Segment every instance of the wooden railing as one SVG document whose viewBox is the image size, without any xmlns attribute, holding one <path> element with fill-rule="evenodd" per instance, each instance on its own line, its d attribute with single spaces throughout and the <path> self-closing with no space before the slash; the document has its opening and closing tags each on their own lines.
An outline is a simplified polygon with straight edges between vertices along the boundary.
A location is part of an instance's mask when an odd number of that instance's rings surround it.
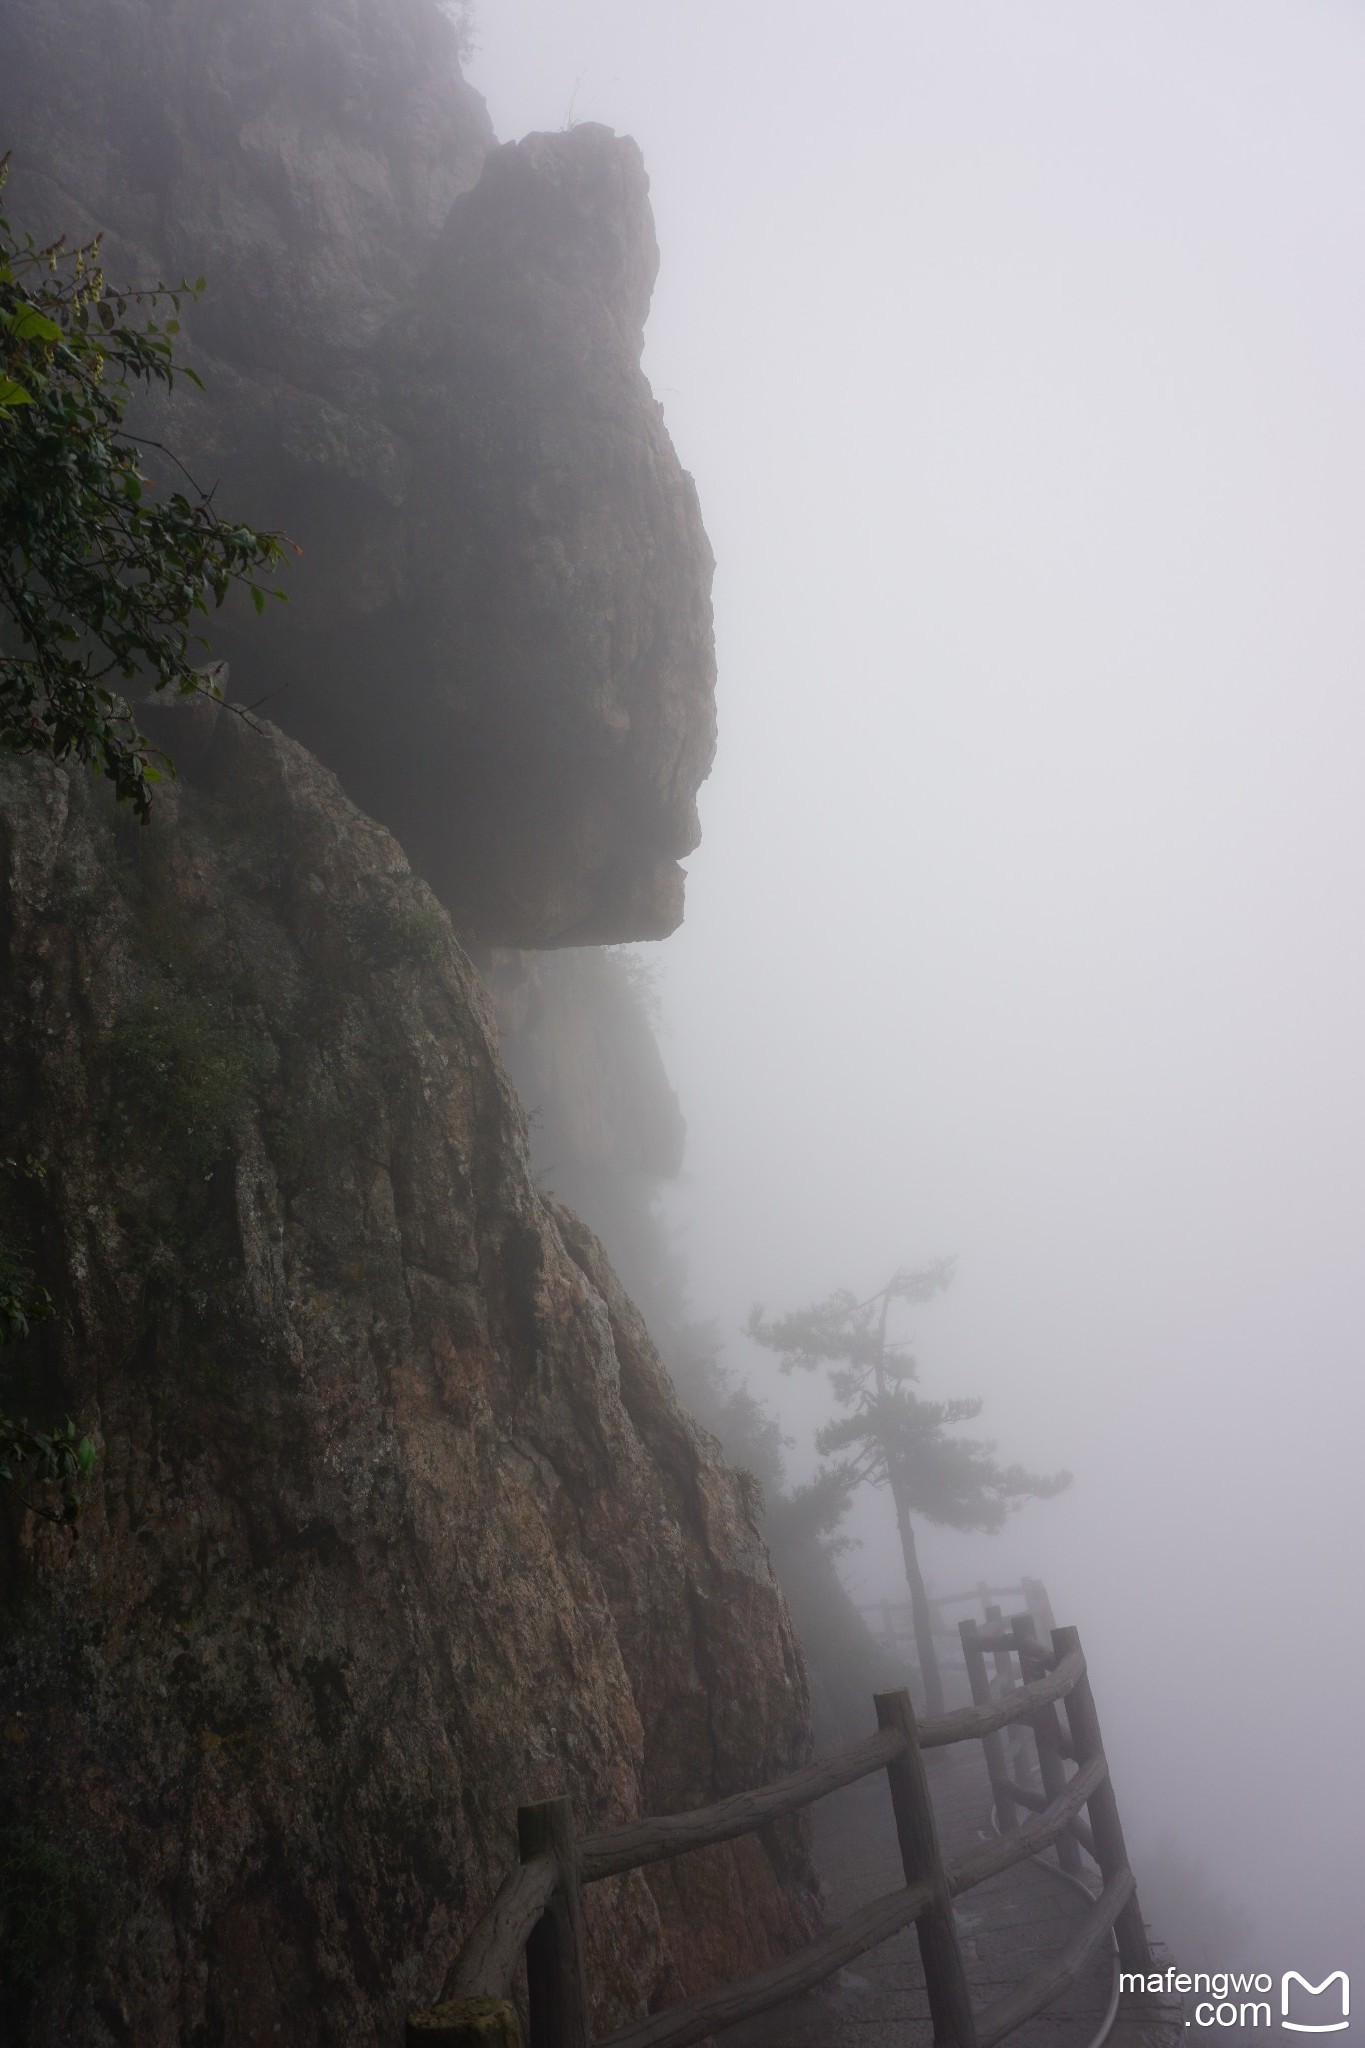
<svg viewBox="0 0 1365 2048">
<path fill-rule="evenodd" d="M 956 1627 L 950 1624 L 944 1611 L 950 1607 L 979 1604 L 984 1615 L 990 1616 L 993 1600 L 1018 1598 L 1033 1618 L 1040 1635 L 1045 1639 L 1055 1624 L 1046 1587 L 1040 1579 L 1024 1576 L 1018 1583 L 994 1587 L 982 1581 L 967 1591 L 932 1595 L 929 1601 L 934 1635 L 956 1640 Z M 860 1611 L 877 1631 L 891 1644 L 913 1648 L 913 1614 L 909 1601 L 882 1600 L 877 1602 L 858 1602 Z"/>
<path fill-rule="evenodd" d="M 1046 1649 L 1027 1614 L 985 1626 L 963 1621 L 960 1634 L 973 1704 L 918 1722 L 904 1690 L 876 1695 L 877 1732 L 852 1748 L 774 1782 L 686 1813 L 634 1821 L 608 1832 L 577 1839 L 567 1797 L 521 1808 L 518 1819 L 521 1862 L 469 1936 L 447 1975 L 438 2005 L 408 2016 L 407 2048 L 521 2048 L 520 2025 L 509 1996 L 524 1953 L 532 2048 L 591 2048 L 580 1892 L 588 1883 L 738 1837 L 876 1772 L 887 1772 L 905 1883 L 784 1962 L 612 2032 L 596 2048 L 683 2048 L 817 1986 L 853 1958 L 915 1923 L 936 2042 L 944 2048 L 990 2048 L 1066 1990 L 1113 1929 L 1123 1969 L 1146 1972 L 1151 1959 L 1077 1631 L 1056 1628 Z M 969 1992 L 952 1913 L 952 1898 L 1053 1845 L 1064 1868 L 1078 1870 L 1082 1845 L 1098 1865 L 1102 1889 L 1067 1945 L 1013 1991 L 978 2013 Z M 941 1851 L 923 1752 L 970 1740 L 982 1741 L 1000 1828 L 996 1837 L 946 1860 Z M 1041 1791 L 1025 1784 L 1004 1740 L 1005 1731 L 1025 1727 L 1032 1732 Z M 1017 1660 L 1021 1680 L 1007 1691 L 991 1684 L 986 1656 Z"/>
</svg>

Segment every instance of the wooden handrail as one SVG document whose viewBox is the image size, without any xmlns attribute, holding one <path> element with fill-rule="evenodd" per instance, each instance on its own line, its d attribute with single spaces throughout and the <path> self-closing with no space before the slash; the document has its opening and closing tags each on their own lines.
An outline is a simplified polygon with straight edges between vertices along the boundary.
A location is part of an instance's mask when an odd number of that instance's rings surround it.
<svg viewBox="0 0 1365 2048">
<path fill-rule="evenodd" d="M 1077 1648 L 1063 1657 L 1049 1673 L 1020 1687 L 1004 1700 L 986 1706 L 963 1708 L 918 1723 L 921 1748 L 944 1746 L 964 1740 L 978 1739 L 1023 1718 L 1027 1719 L 1040 1708 L 1066 1696 L 1084 1675 L 1086 1666 L 1083 1653 Z"/>
<path fill-rule="evenodd" d="M 1029 1719 L 1034 1736 L 1038 1767 L 1043 1789 L 1050 1800 L 1065 1793 L 1067 1777 L 1062 1754 L 1065 1739 L 1056 1703 L 1043 1706 Z M 1026 1613 L 1011 1618 L 1011 1629 L 1023 1672 L 1025 1656 L 1041 1650 L 1033 1615 Z M 1059 1866 L 1069 1875 L 1080 1877 L 1083 1868 L 1078 1844 L 1070 1833 L 1063 1833 L 1056 1842 L 1055 1849 Z M 1084 1683 L 1083 1671 L 1076 1682 Z"/>
<path fill-rule="evenodd" d="M 1112 1784 L 1107 1776 L 1090 1805 L 1089 1813 L 1099 1866 L 1106 1885 L 1125 1871 L 1131 1874 L 1123 1832 Z M 1082 1675 L 1067 1700 L 1066 1711 L 1074 1753 L 1084 1762 L 1104 1753 L 1097 1712 L 1088 1677 Z M 1151 1968 L 1150 1944 L 1134 1889 L 1116 1916 L 1115 1936 L 1122 1967 L 1136 1974 Z M 1080 1637 L 1072 1626 L 1053 1630 L 1054 1643 L 1063 1651 L 1080 1652 Z"/>
<path fill-rule="evenodd" d="M 801 1809 L 815 1800 L 886 1767 L 900 1753 L 901 1739 L 894 1730 L 882 1730 L 845 1752 L 813 1764 L 772 1783 L 689 1812 L 634 1821 L 609 1832 L 587 1837 L 578 1845 L 581 1880 L 589 1882 L 725 1841 Z M 1043 1677 L 1017 1689 L 1008 1699 L 985 1707 L 965 1708 L 917 1723 L 920 1746 L 925 1748 L 978 1739 L 1063 1697 L 1085 1672 L 1084 1657 L 1078 1649 Z"/>
<path fill-rule="evenodd" d="M 1016 1990 L 993 2003 L 978 2019 L 980 2048 L 994 2048 L 994 2044 L 1053 2001 L 1064 1990 L 1074 1983 L 1125 1907 L 1135 1898 L 1135 1882 L 1131 1870 L 1125 1869 L 1108 1881 L 1077 1933 L 1055 1959 L 1031 1974 Z"/>
<path fill-rule="evenodd" d="M 545 1911 L 532 1930 L 525 1949 L 530 2038 L 537 2048 L 591 2048 L 591 2023 L 578 1849 L 570 1797 L 563 1795 L 518 1808 L 518 1843 L 523 1866 L 548 1858 L 554 1863 L 556 1881 Z"/>
<path fill-rule="evenodd" d="M 1090 1834 L 1076 1816 L 1107 1776 L 1107 1764 L 1102 1756 L 1088 1763 L 1072 1777 L 1064 1793 L 1052 1801 L 1042 1801 L 1036 1817 L 953 1859 L 947 1866 L 948 1885 L 954 1897 L 1021 1861 L 1049 1847 L 1068 1828 L 1082 1840 Z M 1026 1803 L 1031 1805 L 1039 1795 L 1030 1794 Z M 1016 1797 L 1022 1797 L 1017 1788 L 1010 1787 Z"/>
<path fill-rule="evenodd" d="M 559 1877 L 555 1859 L 546 1856 L 516 1867 L 502 1884 L 491 1905 L 471 1930 L 444 1982 L 439 2002 L 446 2003 L 458 1997 L 504 1997 L 531 1933 L 545 1911 Z"/>
<path fill-rule="evenodd" d="M 923 1880 L 930 1885 L 930 1904 L 918 1921 L 917 1936 L 935 2043 L 952 2044 L 952 2048 L 978 2048 L 974 2011 L 952 1906 L 948 1877 L 938 1837 L 936 1817 L 916 1720 L 908 1693 L 902 1690 L 874 1695 L 879 1727 L 897 1726 L 904 1735 L 903 1754 L 888 1766 L 887 1774 L 905 1883 L 911 1888 Z"/>
<path fill-rule="evenodd" d="M 1057 1802 L 1057 1797 L 1050 1798 L 1046 1792 L 1039 1793 L 1006 1778 L 1002 1787 L 1007 1797 L 1037 1814 L 1047 1813 Z M 1071 1823 L 1067 1830 L 1091 1856 L 1095 1856 L 1093 1836 L 1084 1822 L 1077 1819 Z M 1072 1778 L 1067 1787 L 1074 1782 Z"/>
<path fill-rule="evenodd" d="M 677 1814 L 631 1822 L 609 1832 L 585 1838 L 578 1847 L 582 1880 L 592 1881 L 732 1839 L 792 1813 L 822 1797 L 886 1767 L 903 1750 L 903 1739 L 896 1730 L 881 1730 L 849 1750 L 807 1766 L 767 1786 L 736 1794 L 709 1806 Z"/>
<path fill-rule="evenodd" d="M 1033 1642 L 1031 1618 L 1022 1617 L 1009 1637 L 964 1623 L 962 1637 L 976 1704 L 918 1722 L 904 1693 L 878 1695 L 878 1734 L 774 1782 L 692 1811 L 642 1820 L 576 1842 L 567 1799 L 520 1810 L 523 1862 L 509 1877 L 466 1940 L 444 1983 L 440 2007 L 410 2016 L 409 2040 L 460 2032 L 460 2001 L 504 2000 L 522 1955 L 534 1948 L 533 2041 L 587 2045 L 577 1893 L 580 1885 L 732 1839 L 781 1818 L 881 1769 L 888 1770 L 907 1882 L 784 1962 L 618 2030 L 596 2048 L 687 2048 L 713 2032 L 759 2014 L 822 1982 L 849 1960 L 917 1921 L 936 2035 L 966 2048 L 990 2048 L 1069 1985 L 1114 1924 L 1125 1961 L 1146 1945 L 1078 1637 L 1074 1630 L 1055 1630 L 1053 1654 Z M 1099 1860 L 1104 1888 L 1077 1934 L 1059 1956 L 976 2020 L 963 1973 L 948 1900 L 1051 1845 L 1074 1856 L 1077 1839 Z M 1011 1817 L 1016 1804 L 1033 1817 L 946 1863 L 939 1848 L 921 1750 L 977 1739 L 985 1741 L 994 1792 Z M 1020 1720 L 1048 1733 L 1046 1773 L 1053 1781 L 1042 1795 L 1012 1781 L 993 1737 Z M 1050 1667 L 998 1700 L 989 1700 L 982 1652 L 1013 1652 Z M 1063 1743 L 1053 1707 L 1066 1700 L 1077 1772 L 1067 1780 L 1057 1759 Z M 512 2007 L 503 2006 L 498 2023 L 513 2027 Z M 1083 1805 L 1090 1809 L 1091 1829 L 1078 1818 Z"/>
<path fill-rule="evenodd" d="M 976 1602 L 983 1593 L 991 1597 L 1002 1597 L 1015 1594 L 1024 1594 L 1027 1590 L 1027 1581 L 1007 1586 L 995 1586 L 981 1585 L 968 1592 L 933 1595 L 933 1605 L 944 1605 Z"/>
<path fill-rule="evenodd" d="M 826 1936 L 789 1959 L 727 1987 L 701 1995 L 686 2004 L 632 2024 L 608 2036 L 597 2048 L 686 2048 L 714 2031 L 754 2016 L 814 1987 L 854 1957 L 886 1940 L 929 1909 L 932 1887 L 923 1882 L 888 1895 L 864 1908 Z"/>
<path fill-rule="evenodd" d="M 983 1628 L 978 1626 L 977 1643 L 983 1651 L 1010 1654 L 1019 1654 L 1020 1646 L 1011 1629 Z M 1025 1643 L 1023 1657 L 1045 1670 L 1053 1668 L 1058 1660 L 1053 1652 L 1048 1651 L 1040 1644 Z"/>
</svg>

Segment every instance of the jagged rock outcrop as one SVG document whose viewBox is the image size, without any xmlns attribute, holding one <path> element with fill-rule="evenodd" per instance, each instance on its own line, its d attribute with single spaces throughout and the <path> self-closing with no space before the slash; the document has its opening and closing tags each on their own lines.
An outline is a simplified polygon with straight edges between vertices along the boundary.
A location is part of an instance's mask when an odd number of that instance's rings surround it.
<svg viewBox="0 0 1365 2048">
<path fill-rule="evenodd" d="M 0 1154 L 43 1166 L 41 1181 L 0 1176 L 0 1224 L 53 1292 L 60 1315 L 7 1355 L 11 1406 L 72 1415 L 97 1433 L 102 1457 L 75 1541 L 0 1495 L 0 1898 L 39 1878 L 74 1900 L 56 1950 L 29 1960 L 33 1996 L 12 1975 L 6 2020 L 32 2044 L 391 2044 L 406 2004 L 434 1993 L 459 1937 L 513 1860 L 516 1802 L 570 1788 L 583 1826 L 697 1802 L 792 1767 L 808 1743 L 801 1660 L 742 1488 L 679 1408 L 641 1324 L 586 1230 L 535 1190 L 520 1107 L 500 1067 L 481 989 L 435 901 L 396 847 L 294 743 L 194 709 L 177 749 L 195 778 L 168 788 L 141 833 L 86 773 L 26 764 L 0 774 Z M 800 1837 L 781 1831 L 590 1894 L 599 2028 L 706 1978 L 760 1965 L 808 1928 L 812 1905 Z"/>
<path fill-rule="evenodd" d="M 682 1166 L 686 1127 L 651 1021 L 650 963 L 646 957 L 598 948 L 534 953 L 497 950 L 479 957 L 478 965 L 498 1022 L 503 1058 L 536 1125 L 540 1155 L 579 1183 L 595 1173 L 654 1181 L 676 1177 Z"/>
<path fill-rule="evenodd" d="M 224 510 L 289 532 L 305 549 L 288 579 L 292 602 L 262 622 L 223 621 L 218 646 L 281 723 L 335 768 L 361 807 L 395 829 L 466 935 L 494 945 L 556 946 L 665 935 L 682 916 L 682 857 L 698 839 L 695 797 L 714 750 L 711 560 L 691 480 L 681 469 L 640 366 L 642 331 L 658 261 L 643 165 L 635 144 L 592 125 L 496 148 L 482 103 L 459 76 L 457 33 L 431 0 L 9 0 L 0 14 L 0 140 L 15 150 L 8 210 L 41 232 L 105 230 L 111 276 L 209 276 L 209 294 L 188 320 L 207 399 L 185 387 L 143 421 L 218 488 Z"/>
</svg>

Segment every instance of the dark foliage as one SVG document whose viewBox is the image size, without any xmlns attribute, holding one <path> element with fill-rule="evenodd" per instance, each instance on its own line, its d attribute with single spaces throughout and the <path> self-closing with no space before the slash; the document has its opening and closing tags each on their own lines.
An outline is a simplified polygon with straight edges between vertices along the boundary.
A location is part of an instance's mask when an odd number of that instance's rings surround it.
<svg viewBox="0 0 1365 2048">
<path fill-rule="evenodd" d="M 193 370 L 173 360 L 182 300 L 198 296 L 204 282 L 146 291 L 113 290 L 99 268 L 99 242 L 69 249 L 63 239 L 42 248 L 0 216 L 0 749 L 85 761 L 104 774 L 141 817 L 148 812 L 159 771 L 128 694 L 147 690 L 218 694 L 202 666 L 210 649 L 199 623 L 241 585 L 258 609 L 283 593 L 259 579 L 283 558 L 283 539 L 219 519 L 212 500 L 167 449 L 149 446 L 125 429 L 127 406 L 138 387 L 172 387 L 178 375 L 199 382 Z M 143 467 L 150 459 L 167 480 L 156 484 Z"/>
<path fill-rule="evenodd" d="M 17 1489 L 20 1482 L 50 1492 L 60 1504 L 54 1508 L 20 1497 L 26 1506 L 46 1519 L 67 1523 L 74 1522 L 79 1511 L 81 1483 L 90 1475 L 97 1458 L 94 1442 L 68 1417 L 62 1422 L 35 1429 L 26 1417 L 13 1417 L 0 1405 L 0 1480 Z M 48 1290 L 36 1281 L 26 1249 L 12 1233 L 0 1229 L 0 1349 L 27 1340 L 35 1324 L 50 1320 L 54 1312 Z M 41 1180 L 43 1170 L 30 1161 L 22 1164 L 10 1157 L 0 1161 L 0 1173 L 8 1179 Z"/>
<path fill-rule="evenodd" d="M 1036 1475 L 1017 1465 L 999 1466 L 991 1443 L 951 1436 L 954 1426 L 977 1418 L 983 1403 L 974 1397 L 927 1402 L 909 1388 L 919 1369 L 907 1342 L 888 1336 L 888 1315 L 893 1302 L 927 1302 L 951 1284 L 955 1262 L 943 1258 L 921 1269 L 899 1269 L 884 1288 L 861 1302 L 846 1289 L 806 1308 L 768 1320 L 756 1305 L 746 1328 L 751 1340 L 779 1354 L 782 1370 L 825 1368 L 840 1414 L 817 1431 L 816 1449 L 835 1459 L 820 1479 L 830 1500 L 847 1500 L 862 1483 L 888 1487 L 894 1501 L 921 1672 L 930 1713 L 942 1712 L 944 1703 L 928 1597 L 918 1559 L 912 1516 L 961 1530 L 997 1531 L 1024 1499 L 1054 1496 L 1070 1483 L 1070 1474 Z"/>
</svg>

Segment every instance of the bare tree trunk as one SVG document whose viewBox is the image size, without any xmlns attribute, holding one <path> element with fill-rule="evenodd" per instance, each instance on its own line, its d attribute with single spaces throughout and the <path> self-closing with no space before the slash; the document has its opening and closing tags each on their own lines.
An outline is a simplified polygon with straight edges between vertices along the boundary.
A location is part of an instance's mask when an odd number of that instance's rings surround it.
<svg viewBox="0 0 1365 2048">
<path fill-rule="evenodd" d="M 932 1716 L 944 1713 L 944 1693 L 933 1635 L 931 1608 L 918 1559 L 908 1497 L 888 1453 L 885 1465 L 895 1507 L 907 1585 L 911 1600 L 912 1622 L 917 1658 L 925 1690 L 927 1712 Z M 887 1390 L 885 1374 L 885 1341 L 891 1291 L 890 1283 L 882 1296 L 874 1369 L 879 1404 L 885 1409 Z"/>
</svg>

